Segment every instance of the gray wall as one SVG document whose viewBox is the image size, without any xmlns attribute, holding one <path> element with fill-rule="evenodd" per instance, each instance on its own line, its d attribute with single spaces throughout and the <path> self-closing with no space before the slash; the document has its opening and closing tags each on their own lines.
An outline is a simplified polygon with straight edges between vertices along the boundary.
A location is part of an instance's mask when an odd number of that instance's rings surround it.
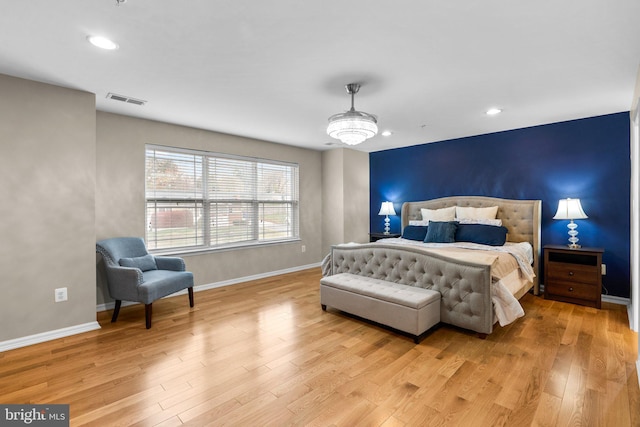
<svg viewBox="0 0 640 427">
<path fill-rule="evenodd" d="M 328 253 L 332 244 L 343 242 L 344 234 L 344 207 L 343 202 L 344 198 L 343 183 L 343 149 L 333 149 L 322 153 L 322 191 L 323 195 L 322 216 L 323 239 L 322 240 L 322 250 L 324 254 Z"/>
<path fill-rule="evenodd" d="M 100 268 L 101 260 L 95 252 L 95 240 L 118 236 L 144 236 L 144 146 L 148 143 L 259 157 L 298 163 L 300 168 L 300 241 L 289 243 L 184 256 L 188 268 L 195 273 L 196 285 L 205 285 L 296 268 L 319 263 L 324 254 L 323 241 L 341 242 L 323 238 L 323 171 L 333 175 L 333 167 L 323 168 L 323 152 L 95 111 L 95 95 L 71 89 L 0 75 L 0 234 L 2 241 L 0 248 L 1 288 L 3 292 L 0 302 L 0 342 L 17 340 L 38 334 L 96 323 L 96 304 L 111 303 Z M 346 215 L 355 215 L 347 221 L 331 212 L 330 223 L 335 220 L 348 229 L 354 221 L 353 231 L 364 240 L 368 231 L 368 154 L 356 152 L 350 153 L 339 152 L 341 165 L 331 191 L 345 195 L 339 203 Z M 54 303 L 54 288 L 68 287 L 69 301 Z M 354 184 L 359 187 L 353 190 L 337 188 Z"/>
<path fill-rule="evenodd" d="M 0 75 L 0 234 L 2 241 L 0 248 L 0 263 L 2 296 L 0 300 L 0 342 L 35 334 L 96 321 L 95 304 L 96 299 L 95 242 L 95 98 L 93 94 Z M 54 288 L 67 287 L 69 301 L 54 303 Z"/>
<path fill-rule="evenodd" d="M 343 218 L 344 224 L 344 242 L 369 242 L 369 220 L 370 190 L 369 181 L 370 177 L 369 168 L 369 154 L 351 149 L 343 149 L 344 155 L 343 185 L 344 199 L 344 214 Z"/>
<path fill-rule="evenodd" d="M 321 152 L 196 129 L 102 112 L 97 112 L 96 239 L 123 236 L 145 236 L 144 166 L 145 144 L 163 145 L 256 157 L 298 163 L 300 180 L 300 233 L 301 241 L 243 249 L 237 249 L 194 255 L 183 255 L 188 269 L 194 273 L 196 285 L 204 285 L 317 263 L 321 260 L 322 229 L 321 225 L 322 197 L 321 189 L 322 157 Z M 98 304 L 111 301 L 107 292 L 104 276 L 100 274 L 98 278 Z M 306 253 L 301 252 L 301 245 L 306 245 Z"/>
<path fill-rule="evenodd" d="M 329 252 L 331 245 L 347 242 L 369 242 L 369 220 L 369 154 L 367 153 L 345 148 L 339 148 L 323 152 L 322 157 L 322 186 L 323 198 L 322 213 L 323 235 L 322 252 L 325 254 Z"/>
</svg>

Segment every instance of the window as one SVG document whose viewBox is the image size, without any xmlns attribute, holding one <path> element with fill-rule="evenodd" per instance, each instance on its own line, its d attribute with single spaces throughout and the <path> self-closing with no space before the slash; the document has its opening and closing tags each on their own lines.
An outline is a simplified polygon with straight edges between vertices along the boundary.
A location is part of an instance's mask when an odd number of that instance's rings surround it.
<svg viewBox="0 0 640 427">
<path fill-rule="evenodd" d="M 299 235 L 298 216 L 298 165 L 289 163 L 157 146 L 146 146 L 146 243 L 150 250 L 206 250 L 218 248 L 249 245 L 297 239 Z"/>
</svg>

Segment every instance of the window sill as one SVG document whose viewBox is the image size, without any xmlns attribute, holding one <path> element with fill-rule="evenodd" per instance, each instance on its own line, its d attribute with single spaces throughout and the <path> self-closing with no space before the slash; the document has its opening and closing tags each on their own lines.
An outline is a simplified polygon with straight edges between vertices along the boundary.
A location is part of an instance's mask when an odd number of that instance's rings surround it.
<svg viewBox="0 0 640 427">
<path fill-rule="evenodd" d="M 149 250 L 149 253 L 158 256 L 184 256 L 184 257 L 200 255 L 211 253 L 223 252 L 236 250 L 251 249 L 269 246 L 295 243 L 301 241 L 300 237 L 296 238 L 257 243 L 253 242 L 249 244 L 239 244 L 223 246 L 193 249 L 185 248 L 173 248 L 167 249 Z"/>
</svg>

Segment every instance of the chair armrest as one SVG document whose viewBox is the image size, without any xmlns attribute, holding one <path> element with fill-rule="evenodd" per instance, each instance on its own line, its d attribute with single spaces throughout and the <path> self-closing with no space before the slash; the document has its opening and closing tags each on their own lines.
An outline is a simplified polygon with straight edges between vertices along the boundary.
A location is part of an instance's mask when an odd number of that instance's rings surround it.
<svg viewBox="0 0 640 427">
<path fill-rule="evenodd" d="M 142 271 L 137 268 L 131 267 L 111 266 L 107 265 L 106 267 L 107 277 L 111 283 L 121 283 L 133 286 L 135 286 L 142 284 L 144 280 Z"/>
<path fill-rule="evenodd" d="M 156 265 L 159 270 L 184 271 L 186 270 L 185 264 L 183 259 L 179 257 L 155 256 Z"/>
<path fill-rule="evenodd" d="M 117 300 L 137 301 L 141 302 L 138 293 L 139 286 L 144 282 L 143 274 L 140 269 L 132 267 L 122 267 L 106 264 L 106 270 L 109 293 L 111 297 Z"/>
</svg>

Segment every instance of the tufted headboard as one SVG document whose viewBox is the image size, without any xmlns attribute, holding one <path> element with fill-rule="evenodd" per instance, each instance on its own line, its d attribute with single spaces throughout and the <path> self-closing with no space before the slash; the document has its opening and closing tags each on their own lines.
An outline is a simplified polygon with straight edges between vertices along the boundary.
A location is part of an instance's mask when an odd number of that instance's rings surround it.
<svg viewBox="0 0 640 427">
<path fill-rule="evenodd" d="M 533 267 L 535 274 L 539 277 L 539 261 L 541 253 L 541 200 L 516 200 L 479 196 L 453 196 L 424 201 L 408 202 L 403 203 L 401 214 L 402 228 L 408 225 L 410 220 L 422 220 L 421 209 L 437 209 L 454 206 L 471 207 L 485 207 L 498 206 L 497 218 L 501 219 L 503 224 L 508 230 L 507 240 L 511 242 L 518 242 L 527 241 L 532 245 L 534 261 Z M 538 294 L 538 277 L 536 277 L 534 284 L 536 294 Z"/>
</svg>

